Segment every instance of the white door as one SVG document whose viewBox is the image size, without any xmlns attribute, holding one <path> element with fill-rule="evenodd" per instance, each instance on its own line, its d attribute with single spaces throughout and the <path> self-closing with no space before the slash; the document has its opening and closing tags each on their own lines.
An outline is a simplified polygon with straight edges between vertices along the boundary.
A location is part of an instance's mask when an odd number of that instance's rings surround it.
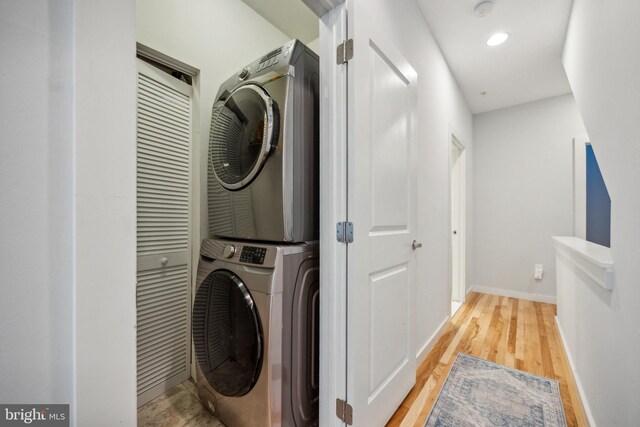
<svg viewBox="0 0 640 427">
<path fill-rule="evenodd" d="M 137 129 L 137 381 L 138 405 L 142 405 L 190 377 L 190 316 L 191 310 L 190 227 L 191 101 L 192 87 L 142 61 L 138 60 Z"/>
<path fill-rule="evenodd" d="M 413 160 L 416 156 L 416 96 L 417 74 L 393 43 L 389 41 L 375 22 L 386 17 L 371 15 L 369 10 L 354 7 L 355 0 L 348 1 L 348 33 L 354 44 L 354 56 L 348 63 L 348 159 L 347 163 L 348 217 L 354 226 L 354 241 L 347 246 L 347 401 L 353 409 L 353 426 L 381 426 L 391 417 L 416 381 L 416 352 L 414 335 L 415 253 L 412 244 L 416 238 L 416 172 Z"/>
<path fill-rule="evenodd" d="M 452 301 L 458 302 L 462 301 L 462 296 L 460 288 L 461 278 L 460 272 L 461 264 L 460 230 L 461 210 L 461 193 L 460 164 L 461 150 L 452 137 L 451 144 L 450 171 L 451 195 L 451 259 L 452 297 Z"/>
</svg>

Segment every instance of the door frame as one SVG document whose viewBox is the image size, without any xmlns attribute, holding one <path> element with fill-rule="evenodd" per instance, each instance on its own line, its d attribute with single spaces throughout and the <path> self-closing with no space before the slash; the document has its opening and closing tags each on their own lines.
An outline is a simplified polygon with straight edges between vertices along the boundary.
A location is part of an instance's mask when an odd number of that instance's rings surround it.
<svg viewBox="0 0 640 427">
<path fill-rule="evenodd" d="M 346 400 L 347 358 L 346 348 L 347 338 L 347 291 L 346 287 L 347 267 L 347 245 L 336 241 L 336 224 L 347 219 L 347 65 L 337 66 L 335 61 L 336 47 L 347 38 L 347 15 L 346 4 L 342 3 L 323 16 L 320 21 L 320 239 L 320 370 L 319 425 L 330 427 L 346 425 L 336 416 L 336 399 Z"/>
<path fill-rule="evenodd" d="M 448 149 L 449 191 L 449 269 L 449 280 L 450 302 L 453 298 L 453 253 L 452 241 L 451 237 L 453 232 L 452 209 L 453 191 L 451 146 L 456 146 L 460 151 L 460 155 L 456 164 L 459 175 L 459 186 L 458 190 L 459 200 L 459 224 L 458 231 L 460 250 L 458 267 L 459 265 L 459 288 L 460 302 L 464 303 L 466 300 L 466 293 L 467 289 L 466 282 L 466 148 L 451 128 L 450 124 Z"/>
<path fill-rule="evenodd" d="M 200 70 L 179 60 L 141 43 L 136 42 L 136 56 L 145 58 L 179 71 L 192 78 L 191 115 L 191 131 L 190 170 L 189 183 L 190 187 L 189 224 L 189 265 L 190 306 L 192 307 L 197 286 L 196 282 L 201 236 L 201 208 L 202 170 L 200 162 L 194 162 L 196 152 L 200 147 Z M 188 316 L 189 325 L 190 359 L 190 376 L 195 379 L 197 374 L 195 353 L 191 336 L 191 308 Z"/>
<path fill-rule="evenodd" d="M 581 239 L 586 240 L 586 185 L 586 146 L 590 144 L 590 138 L 586 135 L 578 135 L 573 138 L 573 185 L 574 219 L 574 235 Z"/>
</svg>

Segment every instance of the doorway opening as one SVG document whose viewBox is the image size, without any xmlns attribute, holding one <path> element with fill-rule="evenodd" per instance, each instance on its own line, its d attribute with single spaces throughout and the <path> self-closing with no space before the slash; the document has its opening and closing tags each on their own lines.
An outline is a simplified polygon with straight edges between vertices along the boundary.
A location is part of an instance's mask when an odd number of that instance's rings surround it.
<svg viewBox="0 0 640 427">
<path fill-rule="evenodd" d="M 451 133 L 450 150 L 451 148 L 450 163 L 450 183 L 451 217 L 450 221 L 451 249 L 450 255 L 451 259 L 451 315 L 452 317 L 464 302 L 466 297 L 465 262 L 465 214 L 466 210 L 465 201 L 465 148 L 461 142 Z"/>
</svg>

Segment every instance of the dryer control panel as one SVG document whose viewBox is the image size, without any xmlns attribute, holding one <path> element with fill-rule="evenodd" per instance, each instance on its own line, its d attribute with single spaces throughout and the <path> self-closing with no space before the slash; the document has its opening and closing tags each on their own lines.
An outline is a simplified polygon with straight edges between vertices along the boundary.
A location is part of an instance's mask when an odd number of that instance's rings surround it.
<svg viewBox="0 0 640 427">
<path fill-rule="evenodd" d="M 295 43 L 294 39 L 283 46 L 276 49 L 261 57 L 256 66 L 256 71 L 259 72 L 280 63 L 289 63 L 289 55 Z"/>
</svg>

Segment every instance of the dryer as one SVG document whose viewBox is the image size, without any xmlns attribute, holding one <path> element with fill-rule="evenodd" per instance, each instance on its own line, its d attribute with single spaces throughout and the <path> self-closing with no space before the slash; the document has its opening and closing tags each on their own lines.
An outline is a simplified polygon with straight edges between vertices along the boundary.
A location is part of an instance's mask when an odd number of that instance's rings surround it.
<svg viewBox="0 0 640 427">
<path fill-rule="evenodd" d="M 192 332 L 197 364 L 197 387 L 201 402 L 229 427 L 316 426 L 318 421 L 318 397 L 319 269 L 317 244 L 277 245 L 221 240 L 203 240 L 192 319 Z"/>
<path fill-rule="evenodd" d="M 293 40 L 249 64 L 221 85 L 213 105 L 210 132 L 208 162 L 208 208 L 209 236 L 276 242 L 302 242 L 318 240 L 319 182 L 318 151 L 319 137 L 318 56 L 297 40 Z"/>
</svg>

